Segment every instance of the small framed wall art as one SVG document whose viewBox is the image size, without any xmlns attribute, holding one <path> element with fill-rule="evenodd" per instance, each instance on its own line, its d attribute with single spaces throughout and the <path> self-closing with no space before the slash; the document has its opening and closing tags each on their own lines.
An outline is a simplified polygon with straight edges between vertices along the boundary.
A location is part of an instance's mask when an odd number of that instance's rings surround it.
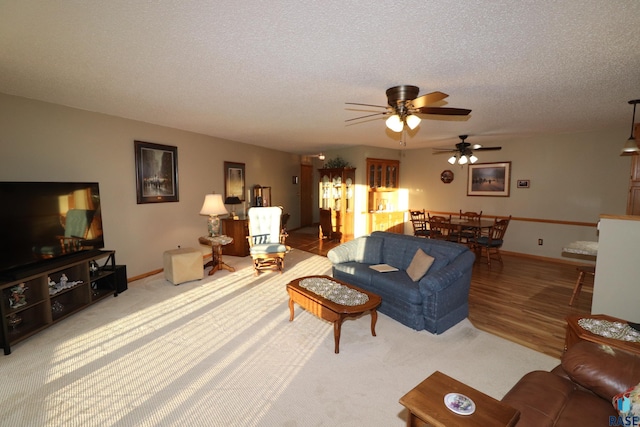
<svg viewBox="0 0 640 427">
<path fill-rule="evenodd" d="M 134 140 L 136 177 L 137 204 L 168 202 L 179 202 L 178 181 L 177 147 Z"/>
<path fill-rule="evenodd" d="M 238 197 L 241 201 L 245 201 L 245 164 L 225 161 L 224 164 L 224 171 L 225 199 L 231 197 Z"/>
</svg>

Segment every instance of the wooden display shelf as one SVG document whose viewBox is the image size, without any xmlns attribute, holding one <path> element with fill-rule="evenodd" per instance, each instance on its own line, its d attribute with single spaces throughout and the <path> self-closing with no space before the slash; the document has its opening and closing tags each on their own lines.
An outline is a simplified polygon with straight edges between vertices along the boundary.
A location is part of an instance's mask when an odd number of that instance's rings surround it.
<svg viewBox="0 0 640 427">
<path fill-rule="evenodd" d="M 19 276 L 7 281 L 0 282 L 0 294 L 3 300 L 0 304 L 1 340 L 5 355 L 11 354 L 11 346 L 25 339 L 67 317 L 110 295 L 117 296 L 119 292 L 126 289 L 126 266 L 115 266 L 115 251 L 96 251 L 80 252 L 51 263 L 40 264 L 30 269 L 23 269 Z M 24 305 L 12 308 L 9 297 L 16 294 L 11 289 L 24 284 Z M 50 292 L 50 280 L 58 285 L 63 274 L 72 282 L 79 282 L 69 287 L 59 290 L 54 293 Z M 91 272 L 90 263 L 99 265 L 98 261 L 104 262 L 97 272 Z"/>
</svg>

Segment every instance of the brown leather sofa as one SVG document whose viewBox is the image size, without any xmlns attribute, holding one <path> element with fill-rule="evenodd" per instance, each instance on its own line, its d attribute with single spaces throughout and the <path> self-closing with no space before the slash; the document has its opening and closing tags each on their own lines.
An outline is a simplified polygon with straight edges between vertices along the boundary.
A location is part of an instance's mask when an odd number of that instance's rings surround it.
<svg viewBox="0 0 640 427">
<path fill-rule="evenodd" d="M 550 372 L 542 371 L 534 371 L 526 374 L 501 400 L 520 411 L 520 418 L 516 427 L 577 427 L 620 425 L 610 423 L 612 416 L 618 420 L 619 415 L 612 404 L 612 397 L 640 383 L 640 357 L 623 351 L 585 341 L 581 341 L 572 346 L 562 357 L 561 364 Z"/>
</svg>

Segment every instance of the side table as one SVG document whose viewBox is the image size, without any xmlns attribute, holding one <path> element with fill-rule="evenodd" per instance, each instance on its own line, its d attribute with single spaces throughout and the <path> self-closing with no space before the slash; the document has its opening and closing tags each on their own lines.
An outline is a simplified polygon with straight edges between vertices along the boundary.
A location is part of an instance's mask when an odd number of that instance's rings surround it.
<svg viewBox="0 0 640 427">
<path fill-rule="evenodd" d="M 211 246 L 212 250 L 212 260 L 204 265 L 204 267 L 212 266 L 212 268 L 207 275 L 213 275 L 217 270 L 225 269 L 233 273 L 236 269 L 224 263 L 222 259 L 222 247 L 234 241 L 232 237 L 221 235 L 217 236 L 203 236 L 199 238 L 199 243 L 205 245 Z"/>
<path fill-rule="evenodd" d="M 567 317 L 567 326 L 565 342 L 565 351 L 580 340 L 583 340 L 605 345 L 635 354 L 640 355 L 640 342 L 627 341 L 598 335 L 587 330 L 581 327 L 578 322 L 581 319 L 588 319 L 601 320 L 616 323 L 616 322 L 627 324 L 625 320 L 602 314 L 596 315 L 576 315 Z"/>
<path fill-rule="evenodd" d="M 436 371 L 401 398 L 399 402 L 409 410 L 406 427 L 417 427 L 424 422 L 431 426 L 438 427 L 454 426 L 477 427 L 510 427 L 516 425 L 520 415 L 518 410 L 440 372 Z M 476 411 L 469 415 L 458 415 L 445 406 L 444 397 L 449 393 L 458 393 L 463 394 L 475 402 Z"/>
</svg>

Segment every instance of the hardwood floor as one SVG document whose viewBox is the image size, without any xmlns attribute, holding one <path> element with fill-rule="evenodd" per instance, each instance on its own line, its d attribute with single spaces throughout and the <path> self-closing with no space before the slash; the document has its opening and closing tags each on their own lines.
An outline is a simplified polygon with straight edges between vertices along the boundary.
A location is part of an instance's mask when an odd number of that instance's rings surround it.
<svg viewBox="0 0 640 427">
<path fill-rule="evenodd" d="M 491 333 L 559 359 L 563 351 L 567 316 L 578 314 L 590 314 L 591 307 L 593 278 L 588 277 L 573 307 L 568 305 L 578 273 L 574 265 L 507 254 L 503 254 L 503 264 L 493 263 L 490 270 L 484 262 L 477 261 L 473 268 L 472 280 L 469 298 L 470 311 L 469 319 L 477 328 Z M 340 243 L 319 241 L 317 234 L 308 229 L 290 231 L 286 243 L 293 247 L 323 256 Z"/>
</svg>

